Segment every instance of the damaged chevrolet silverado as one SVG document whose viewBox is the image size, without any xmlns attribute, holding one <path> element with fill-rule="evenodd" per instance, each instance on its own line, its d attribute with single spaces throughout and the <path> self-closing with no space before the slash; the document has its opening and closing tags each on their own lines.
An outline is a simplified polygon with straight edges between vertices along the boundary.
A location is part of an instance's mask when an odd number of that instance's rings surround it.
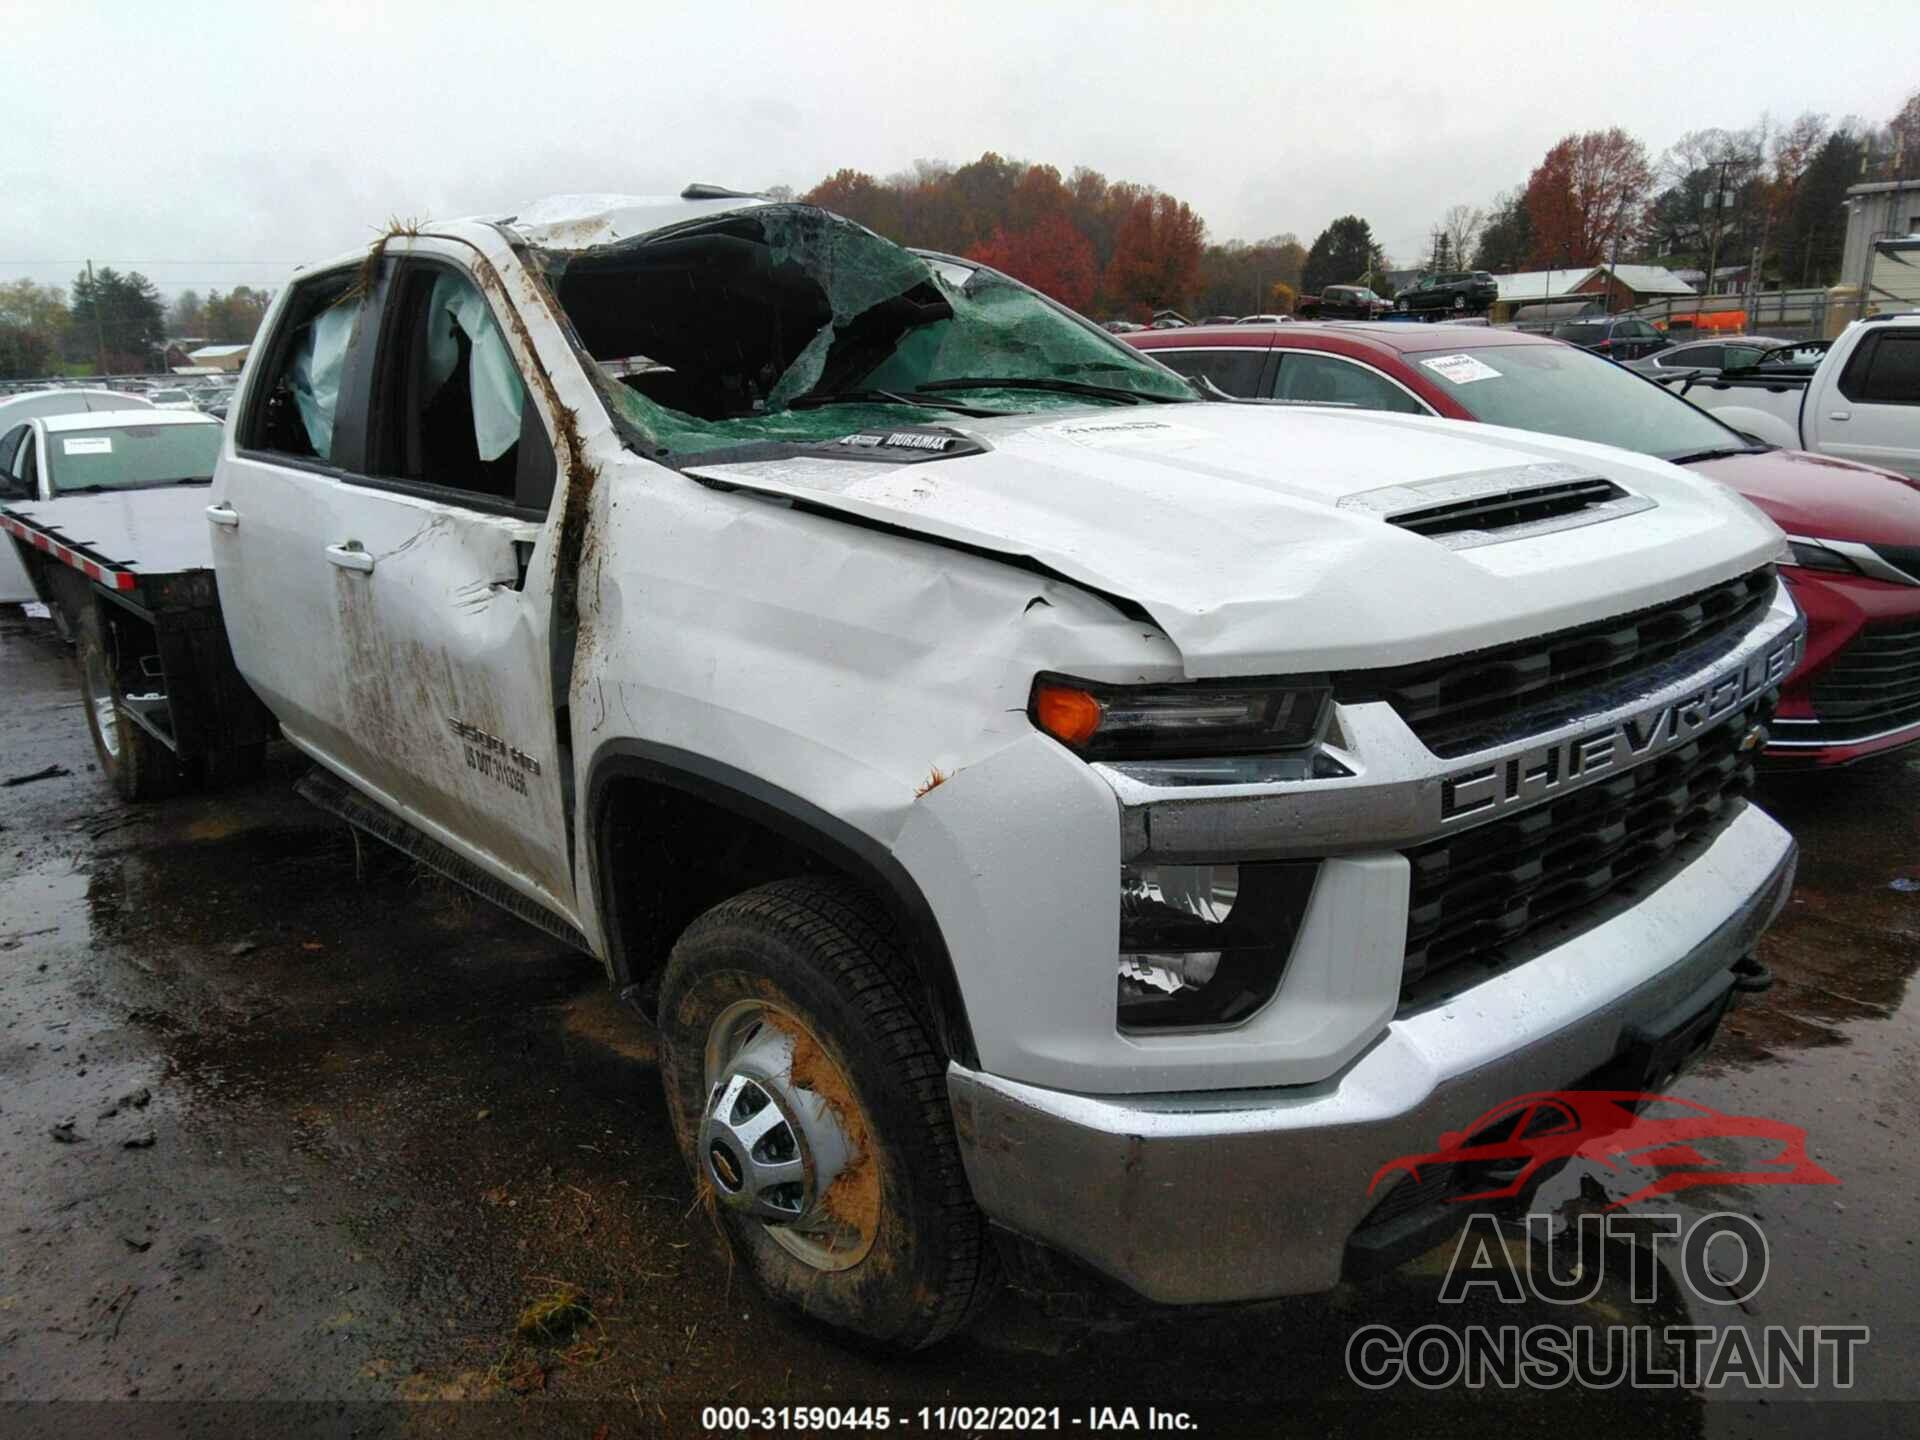
<svg viewBox="0 0 1920 1440">
<path fill-rule="evenodd" d="M 1392 414 L 1208 403 L 1190 383 L 991 268 L 896 246 L 822 210 L 694 186 L 678 198 L 571 197 L 506 216 L 414 227 L 296 276 L 275 302 L 242 385 L 211 497 L 218 588 L 237 666 L 314 768 L 307 796 L 598 958 L 635 1012 L 656 1024 L 667 1107 L 698 1188 L 765 1289 L 807 1315 L 901 1351 L 932 1344 L 967 1323 L 999 1283 L 1103 1283 L 1162 1304 L 1228 1303 L 1317 1291 L 1419 1252 L 1458 1221 L 1461 1178 L 1436 1171 L 1369 1196 L 1374 1170 L 1517 1093 L 1584 1083 L 1651 1089 L 1704 1047 L 1735 991 L 1764 981 L 1750 951 L 1791 883 L 1794 843 L 1747 798 L 1776 687 L 1796 662 L 1803 624 L 1774 573 L 1783 537 L 1741 499 L 1654 459 L 1550 437 Z"/>
</svg>

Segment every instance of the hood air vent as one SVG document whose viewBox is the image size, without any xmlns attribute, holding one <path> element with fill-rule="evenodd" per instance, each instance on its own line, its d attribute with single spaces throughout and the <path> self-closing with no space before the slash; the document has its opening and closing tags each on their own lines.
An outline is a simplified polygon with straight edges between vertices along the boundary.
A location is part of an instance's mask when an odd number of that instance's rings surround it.
<svg viewBox="0 0 1920 1440">
<path fill-rule="evenodd" d="M 1497 469 L 1384 488 L 1346 497 L 1339 502 L 1339 508 L 1369 513 L 1388 524 L 1423 536 L 1451 549 L 1466 549 L 1615 519 L 1654 507 L 1655 502 L 1569 464 L 1550 462 Z"/>
<path fill-rule="evenodd" d="M 1430 537 L 1466 532 L 1503 530 L 1569 515 L 1628 497 L 1626 492 L 1614 483 L 1597 477 L 1513 490 L 1504 493 L 1453 501 L 1386 517 L 1391 525 Z"/>
</svg>

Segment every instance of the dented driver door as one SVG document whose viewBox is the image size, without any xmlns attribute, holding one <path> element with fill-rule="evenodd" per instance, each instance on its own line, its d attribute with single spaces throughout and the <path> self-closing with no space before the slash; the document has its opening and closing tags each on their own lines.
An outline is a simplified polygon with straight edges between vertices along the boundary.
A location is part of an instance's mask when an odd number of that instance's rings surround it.
<svg viewBox="0 0 1920 1440">
<path fill-rule="evenodd" d="M 334 523 L 314 559 L 331 568 L 347 712 L 345 764 L 364 787 L 424 831 L 571 921 L 576 921 L 565 806 L 566 770 L 556 725 L 550 638 L 552 559 L 544 520 L 556 480 L 553 445 L 496 316 L 454 246 L 413 239 L 382 286 L 385 297 L 369 387 L 364 472 L 336 490 Z"/>
</svg>

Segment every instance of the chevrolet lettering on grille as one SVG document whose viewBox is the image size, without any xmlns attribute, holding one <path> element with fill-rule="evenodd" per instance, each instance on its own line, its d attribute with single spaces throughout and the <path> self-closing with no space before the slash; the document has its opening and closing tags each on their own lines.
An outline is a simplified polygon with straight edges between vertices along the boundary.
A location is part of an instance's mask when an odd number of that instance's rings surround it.
<svg viewBox="0 0 1920 1440">
<path fill-rule="evenodd" d="M 1459 771 L 1441 780 L 1440 819 L 1443 824 L 1480 819 L 1575 789 L 1619 769 L 1643 761 L 1708 730 L 1760 694 L 1781 684 L 1797 661 L 1805 635 L 1798 627 L 1739 666 L 1721 673 L 1694 690 L 1663 705 L 1572 738 Z"/>
</svg>

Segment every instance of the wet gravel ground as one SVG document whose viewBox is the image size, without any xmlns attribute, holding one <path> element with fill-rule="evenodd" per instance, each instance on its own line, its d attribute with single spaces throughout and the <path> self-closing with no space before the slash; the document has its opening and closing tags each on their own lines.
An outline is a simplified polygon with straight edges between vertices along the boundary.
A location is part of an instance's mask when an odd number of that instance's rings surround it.
<svg viewBox="0 0 1920 1440">
<path fill-rule="evenodd" d="M 289 793 L 302 765 L 283 751 L 247 790 L 135 809 L 118 804 L 93 766 L 68 657 L 46 623 L 0 607 L 0 782 L 57 767 L 65 773 L 0 788 L 0 1434 L 697 1434 L 703 1405 L 884 1405 L 915 1431 L 922 1405 L 1059 1405 L 1063 1430 L 1092 1430 L 1103 1405 L 1195 1409 L 1210 1434 L 1321 1433 L 1388 1422 L 1440 1433 L 1740 1434 L 1838 1424 L 1846 1435 L 1920 1432 L 1915 1112 L 1920 1106 L 1920 1036 L 1910 982 L 1919 954 L 1920 859 L 1920 760 L 1768 786 L 1762 800 L 1803 843 L 1799 888 L 1761 951 L 1780 983 L 1729 1021 L 1711 1059 L 1674 1089 L 1718 1110 L 1797 1123 L 1840 1187 L 1697 1190 L 1664 1205 L 1688 1219 L 1721 1208 L 1759 1216 L 1770 1253 L 1766 1287 L 1742 1307 L 1708 1306 L 1689 1296 L 1666 1249 L 1656 1298 L 1637 1301 L 1612 1249 L 1598 1296 L 1579 1307 L 1438 1302 L 1449 1249 L 1375 1282 L 1249 1311 L 1083 1323 L 1007 1294 L 969 1336 L 908 1363 L 867 1358 L 772 1309 L 732 1269 L 671 1145 L 648 1030 L 613 1004 L 597 965 L 352 834 Z M 1784 1391 L 1360 1389 L 1346 1375 L 1347 1339 L 1368 1322 L 1412 1330 L 1431 1323 L 1564 1326 L 1864 1324 L 1872 1329 L 1851 1390 Z M 571 1286 L 593 1317 L 557 1337 L 521 1338 L 515 1320 L 530 1302 Z"/>
</svg>

